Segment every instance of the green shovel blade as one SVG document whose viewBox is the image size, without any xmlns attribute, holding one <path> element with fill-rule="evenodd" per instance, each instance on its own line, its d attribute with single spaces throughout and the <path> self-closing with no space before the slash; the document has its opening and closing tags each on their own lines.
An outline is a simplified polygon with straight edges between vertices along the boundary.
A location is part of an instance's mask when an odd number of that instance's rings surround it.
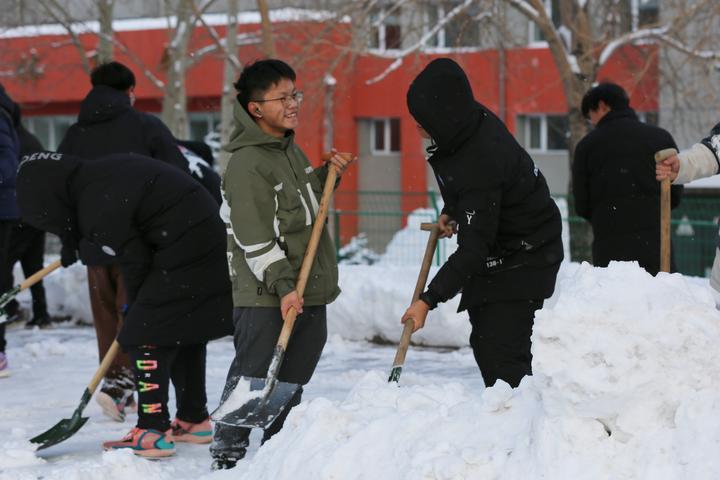
<svg viewBox="0 0 720 480">
<path fill-rule="evenodd" d="M 57 444 L 65 440 L 74 435 L 77 431 L 81 429 L 88 420 L 88 417 L 82 417 L 82 412 L 87 404 L 92 394 L 87 388 L 82 397 L 80 405 L 74 412 L 72 417 L 68 419 L 63 419 L 54 426 L 45 432 L 30 439 L 31 443 L 39 444 L 37 450 L 44 449 Z"/>
</svg>

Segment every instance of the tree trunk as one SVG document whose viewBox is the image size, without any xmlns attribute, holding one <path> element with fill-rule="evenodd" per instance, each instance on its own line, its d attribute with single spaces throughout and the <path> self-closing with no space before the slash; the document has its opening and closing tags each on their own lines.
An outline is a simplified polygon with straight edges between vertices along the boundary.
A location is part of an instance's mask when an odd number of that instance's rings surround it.
<svg viewBox="0 0 720 480">
<path fill-rule="evenodd" d="M 262 40 L 262 49 L 267 58 L 275 58 L 276 54 L 272 29 L 267 2 L 266 0 L 257 0 L 257 5 L 261 18 Z"/>
<path fill-rule="evenodd" d="M 233 116 L 233 112 L 236 101 L 233 84 L 236 79 L 239 71 L 229 57 L 226 57 L 224 67 L 223 95 L 221 101 L 220 148 L 218 160 L 220 172 L 224 171 L 229 160 L 230 154 L 221 148 L 228 143 L 234 125 Z M 237 55 L 238 0 L 228 0 L 228 22 L 226 34 L 226 48 L 229 55 Z"/>
<path fill-rule="evenodd" d="M 114 33 L 112 24 L 113 20 L 114 0 L 98 0 L 97 4 L 99 19 L 99 29 L 100 33 L 99 40 L 97 60 L 98 64 L 106 63 L 113 60 L 113 39 Z"/>
<path fill-rule="evenodd" d="M 187 96 L 185 82 L 185 78 L 187 67 L 187 51 L 194 24 L 191 20 L 192 14 L 191 0 L 180 0 L 175 11 L 177 22 L 170 44 L 166 48 L 164 61 L 167 73 L 166 90 L 163 98 L 162 119 L 171 131 L 178 139 L 188 139 Z M 168 12 L 172 11 L 168 2 Z"/>
</svg>

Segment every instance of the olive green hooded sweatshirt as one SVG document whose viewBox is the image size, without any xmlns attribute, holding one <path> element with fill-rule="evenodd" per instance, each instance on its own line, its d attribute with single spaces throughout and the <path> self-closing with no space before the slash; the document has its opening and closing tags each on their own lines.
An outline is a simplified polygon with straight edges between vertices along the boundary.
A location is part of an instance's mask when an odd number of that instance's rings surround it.
<svg viewBox="0 0 720 480">
<path fill-rule="evenodd" d="M 223 200 L 221 215 L 227 226 L 229 267 L 233 286 L 234 307 L 265 306 L 280 306 L 280 298 L 293 290 L 310 236 L 327 174 L 327 166 L 314 170 L 301 150 L 294 142 L 294 133 L 290 132 L 283 138 L 274 137 L 262 131 L 238 102 L 234 110 L 235 129 L 226 148 L 232 155 L 222 180 Z M 337 266 L 334 247 L 326 227 L 322 235 L 304 294 L 304 306 L 327 305 L 339 295 Z"/>
</svg>

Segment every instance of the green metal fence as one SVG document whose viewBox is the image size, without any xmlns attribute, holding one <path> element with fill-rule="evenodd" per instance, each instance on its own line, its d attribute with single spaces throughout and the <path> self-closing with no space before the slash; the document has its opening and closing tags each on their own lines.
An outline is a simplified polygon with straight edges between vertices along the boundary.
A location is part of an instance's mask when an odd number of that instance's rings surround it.
<svg viewBox="0 0 720 480">
<path fill-rule="evenodd" d="M 413 234 L 403 227 L 407 225 L 407 217 L 412 214 L 410 223 L 415 226 L 421 221 L 431 222 L 436 220 L 443 202 L 436 192 L 402 192 L 360 191 L 337 193 L 335 204 L 330 213 L 330 220 L 339 261 L 345 263 L 361 263 L 410 264 L 419 262 L 425 244 L 426 234 Z M 718 231 L 717 221 L 720 214 L 720 193 L 695 193 L 687 190 L 680 206 L 672 212 L 672 243 L 673 253 L 678 270 L 685 275 L 707 276 L 713 262 Z M 563 196 L 555 196 L 563 214 L 563 228 L 573 233 L 566 246 L 573 261 L 591 261 L 591 227 L 585 220 L 570 213 L 566 205 L 572 205 L 572 200 Z M 434 262 L 440 265 L 453 249 L 452 241 L 441 243 Z M 352 196 L 357 196 L 357 208 L 340 208 Z M 419 210 L 401 207 L 410 204 L 418 204 L 426 208 Z M 347 230 L 357 232 L 356 236 L 348 241 Z M 340 241 L 343 236 L 346 240 Z"/>
</svg>

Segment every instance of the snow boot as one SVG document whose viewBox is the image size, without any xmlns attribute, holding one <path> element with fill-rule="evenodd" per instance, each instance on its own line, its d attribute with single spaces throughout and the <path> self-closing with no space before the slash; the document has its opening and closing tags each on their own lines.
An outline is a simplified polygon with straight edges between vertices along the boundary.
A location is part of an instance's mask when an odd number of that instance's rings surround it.
<svg viewBox="0 0 720 480">
<path fill-rule="evenodd" d="M 184 442 L 198 444 L 206 444 L 211 443 L 213 431 L 209 418 L 199 423 L 190 423 L 176 418 L 171 424 L 174 440 L 177 442 Z"/>
<path fill-rule="evenodd" d="M 225 470 L 234 468 L 238 462 L 243 458 L 245 454 L 244 448 L 243 451 L 238 454 L 234 455 L 222 454 L 213 455 L 213 460 L 211 465 L 211 469 L 215 471 L 218 470 Z"/>
<path fill-rule="evenodd" d="M 123 422 L 125 418 L 126 409 L 132 412 L 137 411 L 137 406 L 133 397 L 135 389 L 135 384 L 132 371 L 125 367 L 119 367 L 110 372 L 105 378 L 102 386 L 96 397 L 96 401 L 101 407 L 104 414 L 117 422 Z"/>
<path fill-rule="evenodd" d="M 10 376 L 11 372 L 9 368 L 9 365 L 6 354 L 4 352 L 0 352 L 0 378 L 4 378 Z"/>
<path fill-rule="evenodd" d="M 47 328 L 51 326 L 51 319 L 47 316 L 42 316 L 38 317 L 35 317 L 31 320 L 26 323 L 25 327 L 29 329 L 36 327 L 43 329 Z"/>
<path fill-rule="evenodd" d="M 148 458 L 158 458 L 172 456 L 175 452 L 175 445 L 171 430 L 164 432 L 151 429 L 143 429 L 135 427 L 124 437 L 118 441 L 110 441 L 102 443 L 104 450 L 115 450 L 127 448 L 132 450 L 133 454 Z"/>
</svg>

